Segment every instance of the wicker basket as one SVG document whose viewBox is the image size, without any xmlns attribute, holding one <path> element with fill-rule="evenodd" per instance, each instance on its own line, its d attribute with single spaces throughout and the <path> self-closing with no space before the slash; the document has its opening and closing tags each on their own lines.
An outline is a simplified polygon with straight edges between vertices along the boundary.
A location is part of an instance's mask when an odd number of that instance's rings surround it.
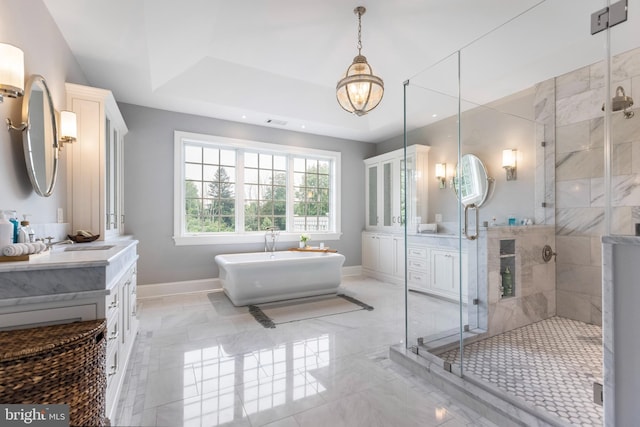
<svg viewBox="0 0 640 427">
<path fill-rule="evenodd" d="M 105 426 L 106 375 L 105 370 L 106 357 L 105 320 L 89 321 L 19 330 L 0 331 L 0 402 L 14 404 L 69 404 L 70 426 Z"/>
</svg>

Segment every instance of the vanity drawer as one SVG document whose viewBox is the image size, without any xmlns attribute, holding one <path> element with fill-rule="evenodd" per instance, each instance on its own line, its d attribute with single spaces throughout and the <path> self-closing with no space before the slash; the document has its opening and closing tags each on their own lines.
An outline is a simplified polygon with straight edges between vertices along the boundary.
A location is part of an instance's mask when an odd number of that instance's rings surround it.
<svg viewBox="0 0 640 427">
<path fill-rule="evenodd" d="M 109 389 L 113 379 L 118 375 L 120 367 L 119 366 L 119 353 L 117 345 L 116 348 L 111 351 L 108 351 L 106 365 L 107 387 L 108 393 L 112 392 Z"/>
<path fill-rule="evenodd" d="M 106 297 L 105 301 L 106 307 L 106 318 L 111 319 L 118 311 L 120 304 L 120 300 L 119 287 L 117 286 L 110 290 L 110 294 Z"/>
<path fill-rule="evenodd" d="M 420 285 L 424 287 L 428 285 L 428 274 L 425 272 L 413 271 L 409 270 L 408 273 L 408 282 L 414 284 Z"/>
<path fill-rule="evenodd" d="M 408 258 L 407 264 L 407 268 L 409 269 L 426 272 L 427 270 L 428 264 L 426 259 L 422 259 Z"/>
<path fill-rule="evenodd" d="M 120 328 L 120 322 L 118 316 L 114 316 L 114 317 L 110 319 L 107 325 L 107 352 L 111 351 L 112 349 L 117 347 L 118 339 L 121 333 Z"/>
<path fill-rule="evenodd" d="M 409 246 L 407 249 L 407 256 L 409 257 L 413 257 L 422 258 L 426 259 L 427 255 L 427 250 L 426 248 L 414 247 Z"/>
</svg>

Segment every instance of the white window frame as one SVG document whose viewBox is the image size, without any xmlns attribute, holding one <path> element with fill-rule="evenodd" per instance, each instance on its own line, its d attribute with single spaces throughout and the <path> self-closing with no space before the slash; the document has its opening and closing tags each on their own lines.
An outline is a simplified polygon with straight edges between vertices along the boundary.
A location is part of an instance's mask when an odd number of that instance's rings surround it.
<svg viewBox="0 0 640 427">
<path fill-rule="evenodd" d="M 330 215 L 334 218 L 335 230 L 328 232 L 303 232 L 309 236 L 312 242 L 339 240 L 341 236 L 341 156 L 340 152 L 293 146 L 276 144 L 180 131 L 174 131 L 174 233 L 173 238 L 176 246 L 189 245 L 229 244 L 250 243 L 264 243 L 264 237 L 265 233 L 261 231 L 225 233 L 185 233 L 184 228 L 185 221 L 184 202 L 184 144 L 190 142 L 198 144 L 209 143 L 221 148 L 257 150 L 278 155 L 314 157 L 331 161 L 331 211 Z M 300 232 L 290 232 L 282 230 L 279 234 L 278 242 L 299 242 Z M 238 185 L 243 178 L 239 161 L 236 167 L 236 195 L 243 191 Z M 293 202 L 293 180 L 288 179 L 287 190 L 287 206 Z M 238 206 L 240 199 L 236 199 L 236 221 L 244 220 L 244 206 Z M 287 219 L 287 224 L 293 224 L 293 219 L 288 212 Z M 243 156 L 238 156 L 237 160 L 241 161 Z"/>
</svg>

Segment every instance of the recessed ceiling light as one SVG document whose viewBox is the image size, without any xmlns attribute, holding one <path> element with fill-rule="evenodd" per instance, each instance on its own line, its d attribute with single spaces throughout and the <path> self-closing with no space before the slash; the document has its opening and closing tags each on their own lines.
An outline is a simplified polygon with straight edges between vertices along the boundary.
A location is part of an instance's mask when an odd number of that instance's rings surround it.
<svg viewBox="0 0 640 427">
<path fill-rule="evenodd" d="M 303 124 L 302 126 L 301 124 L 301 128 L 304 129 L 307 127 Z"/>
<path fill-rule="evenodd" d="M 434 114 L 436 113 L 432 114 L 433 119 L 434 118 L 438 116 L 438 114 Z"/>
<path fill-rule="evenodd" d="M 246 119 L 248 117 L 246 115 L 242 115 L 242 119 Z"/>
</svg>

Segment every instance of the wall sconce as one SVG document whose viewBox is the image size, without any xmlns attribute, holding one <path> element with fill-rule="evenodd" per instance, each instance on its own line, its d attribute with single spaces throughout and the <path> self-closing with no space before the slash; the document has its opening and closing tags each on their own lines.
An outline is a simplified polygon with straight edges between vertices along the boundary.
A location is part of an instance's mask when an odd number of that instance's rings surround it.
<svg viewBox="0 0 640 427">
<path fill-rule="evenodd" d="M 66 111 L 64 110 L 60 112 L 60 128 L 59 145 L 61 150 L 64 143 L 71 143 L 75 141 L 77 137 L 77 124 L 76 113 L 71 111 Z"/>
<path fill-rule="evenodd" d="M 435 175 L 436 177 L 439 181 L 439 188 L 442 189 L 446 188 L 446 164 L 444 163 L 436 163 L 435 166 Z"/>
<path fill-rule="evenodd" d="M 503 150 L 502 159 L 502 166 L 506 171 L 506 181 L 517 180 L 517 150 L 513 149 L 507 149 Z"/>
<path fill-rule="evenodd" d="M 13 98 L 21 97 L 24 93 L 24 54 L 22 50 L 14 46 L 8 44 L 0 43 L 0 102 L 3 102 L 3 96 L 7 96 Z"/>
</svg>

